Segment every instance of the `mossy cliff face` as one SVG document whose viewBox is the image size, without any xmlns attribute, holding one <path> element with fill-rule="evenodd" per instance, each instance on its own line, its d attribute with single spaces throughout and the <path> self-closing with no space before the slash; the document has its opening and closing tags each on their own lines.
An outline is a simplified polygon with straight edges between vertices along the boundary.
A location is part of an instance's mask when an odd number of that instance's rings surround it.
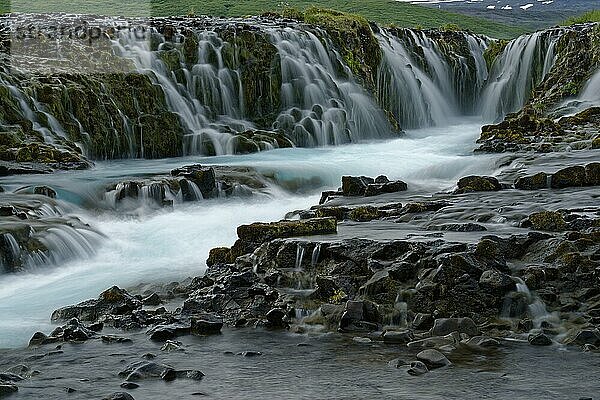
<svg viewBox="0 0 600 400">
<path fill-rule="evenodd" d="M 281 16 L 318 27 L 326 31 L 333 44 L 339 52 L 344 62 L 350 69 L 353 75 L 369 90 L 374 90 L 377 70 L 381 61 L 382 56 L 379 44 L 368 21 L 360 16 L 317 7 L 310 7 L 303 11 L 291 9 L 284 10 Z M 317 32 L 317 36 L 323 39 L 322 35 Z"/>
<path fill-rule="evenodd" d="M 593 140 L 597 136 L 600 126 L 597 107 L 590 108 L 570 117 L 557 119 L 560 115 L 560 106 L 570 98 L 575 98 L 580 94 L 586 83 L 600 67 L 600 23 L 568 29 L 559 39 L 555 48 L 556 61 L 544 80 L 533 89 L 530 100 L 520 111 L 507 115 L 502 123 L 484 126 L 478 143 L 481 143 L 480 151 L 497 152 L 511 151 L 523 149 L 546 152 L 555 150 L 561 142 L 563 146 L 576 141 L 589 141 L 589 147 L 593 147 Z M 490 47 L 486 60 L 492 60 L 499 49 Z M 503 44 L 498 42 L 497 48 Z"/>
<path fill-rule="evenodd" d="M 43 104 L 48 112 L 60 123 L 71 141 L 82 143 L 87 150 L 89 157 L 95 159 L 106 159 L 130 157 L 158 158 L 182 155 L 182 129 L 177 116 L 168 110 L 162 90 L 152 82 L 149 76 L 137 73 L 119 74 L 96 75 L 63 75 L 50 78 L 32 78 L 27 84 L 27 90 L 31 96 Z"/>
</svg>

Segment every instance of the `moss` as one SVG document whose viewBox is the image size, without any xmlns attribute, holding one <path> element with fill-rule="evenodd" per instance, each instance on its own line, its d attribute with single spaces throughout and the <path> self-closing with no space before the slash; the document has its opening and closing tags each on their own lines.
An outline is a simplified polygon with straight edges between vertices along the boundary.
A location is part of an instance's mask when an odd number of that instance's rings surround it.
<svg viewBox="0 0 600 400">
<path fill-rule="evenodd" d="M 230 248 L 224 247 L 217 247 L 219 248 L 214 248 L 209 251 L 209 255 L 206 261 L 206 265 L 210 267 L 217 264 L 232 264 L 235 260 L 233 256 Z"/>
<path fill-rule="evenodd" d="M 332 234 L 337 233 L 337 222 L 335 218 L 314 218 L 312 219 L 294 221 L 286 220 L 270 223 L 256 223 L 248 225 L 242 225 L 237 228 L 237 233 L 240 240 L 256 243 L 260 243 L 278 238 L 285 238 L 317 235 Z"/>
<path fill-rule="evenodd" d="M 352 209 L 348 216 L 349 219 L 360 222 L 365 222 L 377 219 L 381 217 L 379 210 L 377 208 L 370 206 L 363 206 Z"/>
<path fill-rule="evenodd" d="M 509 41 L 505 40 L 497 40 L 491 42 L 489 46 L 485 51 L 483 55 L 487 65 L 489 71 L 491 70 L 494 63 L 498 56 L 503 52 L 507 45 L 508 45 Z"/>
<path fill-rule="evenodd" d="M 549 211 L 543 211 L 536 213 L 532 214 L 528 217 L 533 229 L 545 231 L 562 231 L 566 229 L 566 223 L 561 213 L 557 212 Z"/>
<path fill-rule="evenodd" d="M 439 30 L 444 31 L 450 31 L 452 32 L 461 31 L 461 27 L 459 25 L 451 23 L 447 23 L 449 24 L 445 24 L 439 27 Z"/>
<path fill-rule="evenodd" d="M 367 20 L 362 16 L 316 7 L 308 7 L 303 14 L 302 21 L 322 28 L 326 30 L 334 44 L 339 51 L 343 59 L 355 76 L 362 80 L 367 88 L 374 90 L 375 86 L 375 76 L 382 57 L 379 44 Z"/>
</svg>

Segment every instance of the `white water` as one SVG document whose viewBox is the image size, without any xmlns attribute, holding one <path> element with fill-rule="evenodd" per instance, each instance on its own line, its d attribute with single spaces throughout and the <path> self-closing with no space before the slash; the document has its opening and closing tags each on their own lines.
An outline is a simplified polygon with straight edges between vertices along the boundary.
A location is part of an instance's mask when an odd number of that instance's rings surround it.
<svg viewBox="0 0 600 400">
<path fill-rule="evenodd" d="M 173 211 L 162 211 L 137 218 L 118 217 L 111 213 L 97 216 L 81 211 L 81 218 L 100 230 L 107 238 L 94 256 L 85 260 L 76 260 L 52 269 L 46 268 L 27 273 L 0 276 L 0 348 L 25 345 L 35 330 L 50 331 L 49 317 L 53 309 L 97 296 L 103 290 L 115 284 L 127 287 L 142 282 L 181 280 L 189 276 L 201 275 L 205 268 L 205 260 L 211 247 L 231 245 L 235 239 L 235 230 L 238 225 L 258 221 L 278 220 L 291 210 L 306 208 L 318 202 L 319 194 L 290 196 L 274 189 L 273 198 L 259 197 L 244 199 L 218 199 L 178 205 Z M 407 138 L 384 142 L 312 149 L 284 149 L 245 156 L 229 156 L 201 159 L 176 159 L 149 161 L 123 161 L 100 164 L 97 170 L 57 174 L 53 183 L 68 200 L 84 197 L 94 174 L 100 182 L 126 175 L 156 170 L 161 172 L 188 162 L 209 160 L 214 163 L 246 165 L 277 172 L 280 182 L 319 177 L 325 187 L 337 187 L 343 174 L 364 174 L 374 176 L 384 173 L 391 177 L 407 179 L 410 189 L 421 193 L 451 187 L 458 178 L 470 172 L 493 173 L 494 157 L 473 155 L 472 150 L 481 125 L 474 121 L 467 124 L 409 132 Z M 29 176 L 6 182 L 9 189 L 44 178 Z M 80 197 L 71 195 L 78 187 L 81 192 Z"/>
<path fill-rule="evenodd" d="M 510 42 L 495 62 L 490 73 L 490 77 L 482 96 L 483 101 L 480 114 L 488 121 L 494 121 L 509 113 L 519 111 L 527 101 L 533 88 L 542 81 L 554 64 L 555 58 L 555 53 L 554 49 L 560 37 L 564 31 L 560 29 L 541 31 L 528 35 L 524 35 Z"/>
</svg>

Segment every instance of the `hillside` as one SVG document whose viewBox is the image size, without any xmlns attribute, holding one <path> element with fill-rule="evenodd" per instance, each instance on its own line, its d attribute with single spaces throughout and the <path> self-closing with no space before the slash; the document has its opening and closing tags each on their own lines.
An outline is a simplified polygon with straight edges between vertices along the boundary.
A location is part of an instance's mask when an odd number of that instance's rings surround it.
<svg viewBox="0 0 600 400">
<path fill-rule="evenodd" d="M 500 38 L 514 37 L 525 32 L 525 28 L 494 22 L 483 18 L 473 17 L 425 7 L 388 0 L 333 0 L 326 3 L 304 0 L 291 0 L 284 3 L 277 0 L 239 0 L 235 2 L 228 0 L 157 0 L 144 2 L 130 0 L 97 2 L 89 0 L 50 0 L 43 2 L 35 0 L 13 0 L 11 5 L 4 0 L 0 6 L 0 12 L 63 12 L 134 16 L 162 16 L 194 14 L 233 17 L 256 15 L 266 12 L 282 10 L 283 6 L 304 9 L 313 5 L 321 6 L 362 15 L 372 21 L 386 25 L 393 24 L 402 27 L 438 27 L 451 24 L 478 33 Z"/>
</svg>

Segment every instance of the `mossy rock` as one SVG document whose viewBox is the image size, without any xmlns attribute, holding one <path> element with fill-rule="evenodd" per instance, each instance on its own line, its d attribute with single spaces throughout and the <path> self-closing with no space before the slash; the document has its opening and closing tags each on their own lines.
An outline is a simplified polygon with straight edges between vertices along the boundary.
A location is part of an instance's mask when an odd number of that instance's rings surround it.
<svg viewBox="0 0 600 400">
<path fill-rule="evenodd" d="M 460 179 L 457 184 L 458 187 L 454 194 L 460 194 L 473 192 L 477 192 L 496 191 L 501 190 L 501 186 L 497 179 L 493 177 L 483 176 L 468 176 Z"/>
<path fill-rule="evenodd" d="M 354 221 L 361 222 L 366 222 L 371 221 L 377 219 L 381 217 L 379 210 L 375 207 L 369 206 L 363 206 L 352 209 L 349 214 L 348 218 Z"/>
<path fill-rule="evenodd" d="M 262 243 L 266 241 L 281 238 L 299 237 L 306 236 L 332 234 L 337 233 L 337 222 L 335 218 L 311 218 L 313 219 L 300 220 L 296 221 L 286 220 L 270 223 L 256 223 L 248 225 L 242 225 L 237 228 L 237 233 L 240 240 L 256 243 Z"/>
<path fill-rule="evenodd" d="M 515 183 L 515 188 L 522 190 L 534 190 L 543 189 L 548 187 L 548 179 L 549 175 L 543 172 L 541 172 L 530 176 L 526 176 L 518 178 Z"/>
<path fill-rule="evenodd" d="M 532 214 L 528 218 L 531 224 L 532 229 L 546 231 L 561 231 L 565 230 L 567 226 L 563 216 L 560 212 L 546 211 L 536 213 Z"/>
<path fill-rule="evenodd" d="M 489 71 L 492 69 L 494 63 L 498 57 L 505 49 L 509 42 L 508 40 L 495 40 L 490 43 L 488 47 L 485 51 L 483 55 L 487 65 Z"/>
<path fill-rule="evenodd" d="M 585 167 L 581 166 L 572 166 L 560 170 L 553 174 L 551 180 L 551 187 L 557 189 L 571 187 L 581 187 L 586 185 L 586 172 Z"/>
<path fill-rule="evenodd" d="M 221 264 L 232 264 L 235 260 L 233 256 L 230 248 L 224 247 L 217 247 L 219 248 L 214 248 L 209 251 L 209 255 L 206 261 L 207 266 L 210 267 L 214 265 Z"/>
</svg>

